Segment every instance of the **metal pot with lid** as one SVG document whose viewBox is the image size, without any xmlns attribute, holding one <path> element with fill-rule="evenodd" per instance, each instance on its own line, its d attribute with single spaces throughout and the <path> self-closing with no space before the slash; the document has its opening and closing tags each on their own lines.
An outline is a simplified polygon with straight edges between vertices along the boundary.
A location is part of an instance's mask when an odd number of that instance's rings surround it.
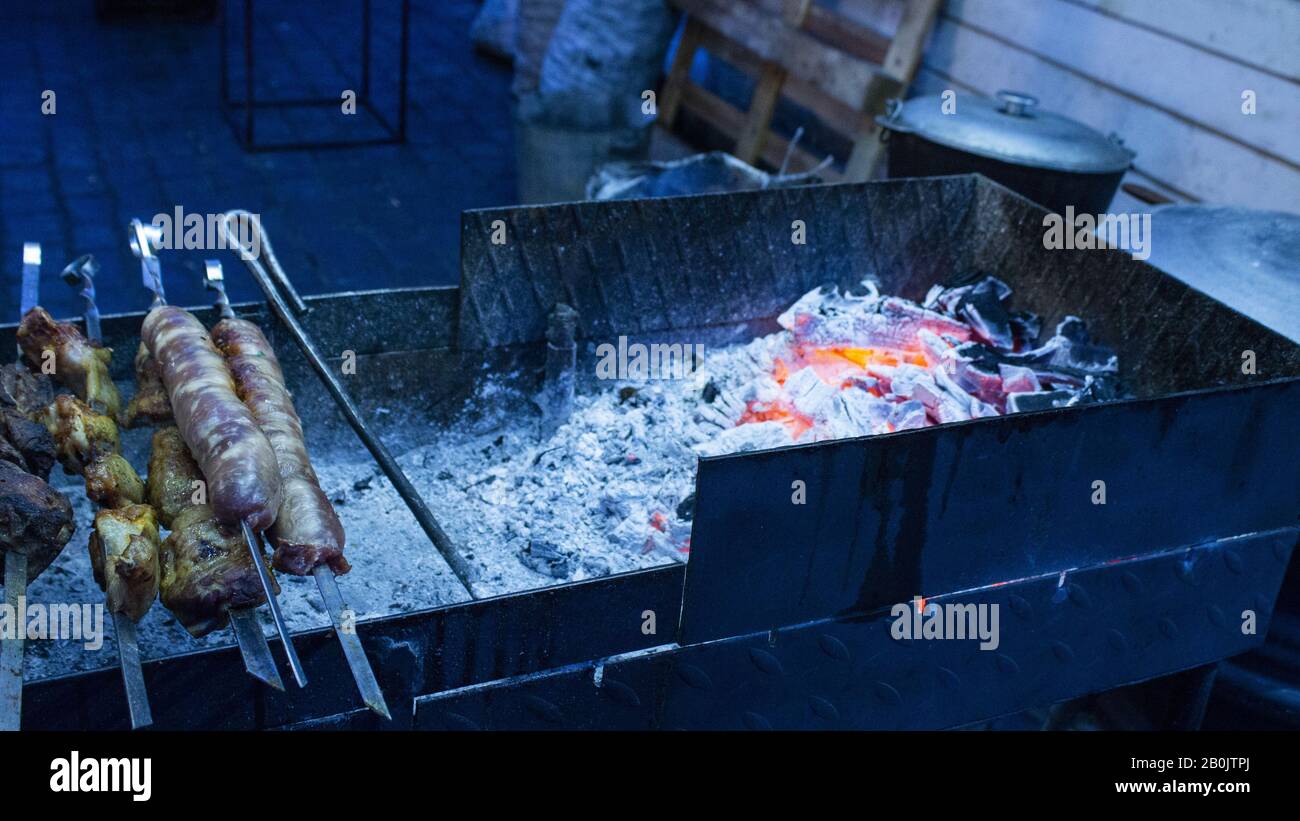
<svg viewBox="0 0 1300 821">
<path fill-rule="evenodd" d="M 1101 213 L 1106 210 L 1135 154 L 1115 135 L 1106 136 L 1074 120 L 1039 108 L 1035 96 L 1011 91 L 999 91 L 995 100 L 973 96 L 946 99 L 941 95 L 919 97 L 908 101 L 890 100 L 886 114 L 875 118 L 889 144 L 888 172 L 891 177 L 933 176 L 979 172 L 1057 213 L 1072 205 L 1077 213 Z"/>
</svg>

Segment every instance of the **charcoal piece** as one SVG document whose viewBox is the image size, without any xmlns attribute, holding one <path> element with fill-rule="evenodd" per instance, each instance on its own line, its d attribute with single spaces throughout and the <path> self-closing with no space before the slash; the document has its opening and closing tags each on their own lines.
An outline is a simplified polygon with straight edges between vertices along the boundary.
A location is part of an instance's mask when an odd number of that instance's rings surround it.
<svg viewBox="0 0 1300 821">
<path fill-rule="evenodd" d="M 1010 350 L 1016 345 L 1010 316 L 1002 301 L 1010 289 L 1003 283 L 991 277 L 971 287 L 961 298 L 957 306 L 957 315 L 968 323 L 979 338 L 999 349 Z"/>
<path fill-rule="evenodd" d="M 677 518 L 683 521 L 692 521 L 695 507 L 695 494 L 692 492 L 678 504 L 675 510 Z"/>
<path fill-rule="evenodd" d="M 537 573 L 559 579 L 567 579 L 574 573 L 574 557 L 571 553 L 564 551 L 552 542 L 534 538 L 519 552 L 519 559 L 524 566 Z"/>
<path fill-rule="evenodd" d="M 717 398 L 720 393 L 719 389 L 713 380 L 709 380 L 704 387 L 701 394 L 703 401 L 711 404 Z"/>
<path fill-rule="evenodd" d="M 1010 314 L 1010 320 L 1016 343 L 1017 350 L 1036 344 L 1041 334 L 1042 324 L 1041 318 L 1035 313 L 1024 311 L 1017 311 Z"/>
<path fill-rule="evenodd" d="M 1065 407 L 1070 404 L 1076 395 L 1075 391 L 1063 390 L 1053 390 L 1034 393 L 1012 393 L 1007 396 L 1007 406 L 1008 412 L 1018 412 L 1044 410 Z"/>
</svg>

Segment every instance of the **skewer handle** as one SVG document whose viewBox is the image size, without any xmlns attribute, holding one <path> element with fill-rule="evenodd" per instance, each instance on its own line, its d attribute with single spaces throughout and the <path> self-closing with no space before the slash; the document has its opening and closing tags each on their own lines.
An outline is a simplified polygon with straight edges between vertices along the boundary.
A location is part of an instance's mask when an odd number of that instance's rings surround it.
<svg viewBox="0 0 1300 821">
<path fill-rule="evenodd" d="M 221 263 L 216 260 L 205 260 L 205 278 L 204 283 L 206 288 L 217 293 L 215 304 L 222 318 L 233 318 L 235 315 L 232 309 L 224 287 L 224 276 Z"/>
<path fill-rule="evenodd" d="M 80 287 L 80 293 L 84 303 L 84 313 L 88 340 L 95 344 L 102 344 L 103 337 L 100 322 L 100 314 L 97 307 L 94 280 L 100 267 L 93 255 L 87 254 L 76 259 L 63 270 L 62 277 L 66 283 L 74 287 Z"/>
<path fill-rule="evenodd" d="M 153 250 L 158 245 L 161 235 L 160 229 L 151 225 L 147 226 L 138 219 L 132 219 L 130 223 L 130 233 L 129 242 L 132 252 L 141 260 L 143 285 L 155 295 L 154 306 L 166 303 L 159 262 Z"/>
</svg>

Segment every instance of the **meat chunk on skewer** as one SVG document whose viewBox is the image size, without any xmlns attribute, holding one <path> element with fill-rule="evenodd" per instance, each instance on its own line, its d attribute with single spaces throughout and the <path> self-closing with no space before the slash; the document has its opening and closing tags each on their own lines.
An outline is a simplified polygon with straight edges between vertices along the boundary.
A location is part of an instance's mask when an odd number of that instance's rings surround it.
<svg viewBox="0 0 1300 821">
<path fill-rule="evenodd" d="M 249 553 L 239 525 L 220 522 L 211 506 L 205 505 L 188 506 L 172 519 L 172 529 L 161 548 L 161 600 L 194 637 L 200 637 L 225 626 L 229 619 L 229 610 L 259 606 L 266 601 L 252 557 Z"/>
<path fill-rule="evenodd" d="M 197 504 L 195 494 L 198 489 L 195 483 L 201 481 L 202 475 L 175 425 L 159 429 L 153 434 L 146 486 L 147 501 L 156 509 L 159 520 L 164 527 L 171 528 L 174 517 L 187 507 Z"/>
<path fill-rule="evenodd" d="M 160 536 L 153 508 L 148 505 L 134 504 L 118 509 L 104 509 L 97 513 L 88 545 L 95 580 L 107 595 L 107 605 L 111 612 L 124 614 L 136 622 L 147 612 L 158 594 L 160 574 L 159 550 Z"/>
<path fill-rule="evenodd" d="M 201 636 L 226 625 L 230 608 L 253 607 L 265 602 L 264 593 L 238 524 L 226 525 L 219 522 L 210 506 L 194 504 L 195 484 L 204 477 L 175 426 L 170 426 L 154 432 L 147 484 L 147 496 L 164 525 L 172 530 L 161 548 L 161 591 L 163 603 L 194 636 Z"/>
<path fill-rule="evenodd" d="M 55 442 L 44 426 L 26 417 L 15 408 L 0 406 L 0 458 L 13 463 L 43 480 L 47 480 L 51 469 L 57 457 Z"/>
<path fill-rule="evenodd" d="M 112 419 L 95 411 L 86 402 L 66 394 L 60 394 L 41 414 L 40 419 L 57 444 L 57 458 L 69 474 L 81 474 L 97 456 L 117 452 L 121 449 L 117 426 Z"/>
<path fill-rule="evenodd" d="M 67 499 L 41 479 L 7 461 L 0 461 L 0 568 L 3 568 L 3 553 L 20 552 L 27 556 L 29 583 L 42 573 L 58 555 L 76 530 L 71 505 Z"/>
<path fill-rule="evenodd" d="M 228 363 L 240 398 L 248 406 L 274 450 L 282 488 L 281 501 L 275 521 L 267 533 L 275 548 L 274 566 L 281 571 L 297 575 L 309 575 L 317 566 L 328 565 L 337 576 L 351 569 L 343 554 L 345 536 L 341 523 L 322 489 L 307 453 L 301 421 L 296 413 L 274 350 L 256 325 L 243 319 L 226 318 L 213 328 L 212 338 Z"/>
<path fill-rule="evenodd" d="M 280 504 L 281 488 L 275 453 L 247 407 L 240 400 L 222 355 L 216 350 L 203 325 L 187 311 L 170 306 L 154 308 L 143 321 L 142 336 L 153 358 L 158 362 L 180 433 L 207 481 L 208 497 L 220 520 L 237 525 L 243 521 L 259 532 L 266 530 L 273 522 Z"/>
<path fill-rule="evenodd" d="M 95 406 L 102 407 L 110 417 L 116 418 L 121 411 L 121 399 L 109 373 L 111 350 L 89 342 L 74 325 L 55 321 L 42 307 L 33 307 L 23 318 L 17 332 L 18 344 L 34 370 L 44 372 L 43 367 L 49 352 L 53 351 L 56 379 L 75 393 L 77 397 Z"/>
<path fill-rule="evenodd" d="M 137 351 L 134 362 L 136 378 L 136 391 L 129 403 L 122 420 L 124 427 L 129 428 L 147 424 L 159 424 L 170 422 L 173 417 L 171 406 L 162 379 L 161 367 L 150 355 L 147 346 L 142 342 Z"/>
<path fill-rule="evenodd" d="M 14 408 L 23 415 L 31 418 L 42 412 L 54 399 L 53 384 L 47 375 L 34 373 L 22 366 L 11 363 L 0 366 L 0 404 Z"/>
<path fill-rule="evenodd" d="M 97 456 L 84 470 L 86 492 L 89 498 L 99 506 L 107 508 L 119 508 L 131 505 L 138 505 L 145 500 L 145 485 L 128 461 L 120 453 L 110 453 Z"/>
</svg>

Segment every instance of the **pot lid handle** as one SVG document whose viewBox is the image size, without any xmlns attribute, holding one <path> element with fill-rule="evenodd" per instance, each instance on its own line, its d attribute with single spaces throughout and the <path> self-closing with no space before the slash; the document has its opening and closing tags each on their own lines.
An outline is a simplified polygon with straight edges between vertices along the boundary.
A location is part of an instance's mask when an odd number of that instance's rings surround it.
<svg viewBox="0 0 1300 821">
<path fill-rule="evenodd" d="M 1006 90 L 1000 90 L 995 94 L 1002 103 L 999 110 L 1003 113 L 1013 116 L 1030 116 L 1029 111 L 1037 106 L 1039 101 L 1036 97 L 1024 93 Z"/>
</svg>

